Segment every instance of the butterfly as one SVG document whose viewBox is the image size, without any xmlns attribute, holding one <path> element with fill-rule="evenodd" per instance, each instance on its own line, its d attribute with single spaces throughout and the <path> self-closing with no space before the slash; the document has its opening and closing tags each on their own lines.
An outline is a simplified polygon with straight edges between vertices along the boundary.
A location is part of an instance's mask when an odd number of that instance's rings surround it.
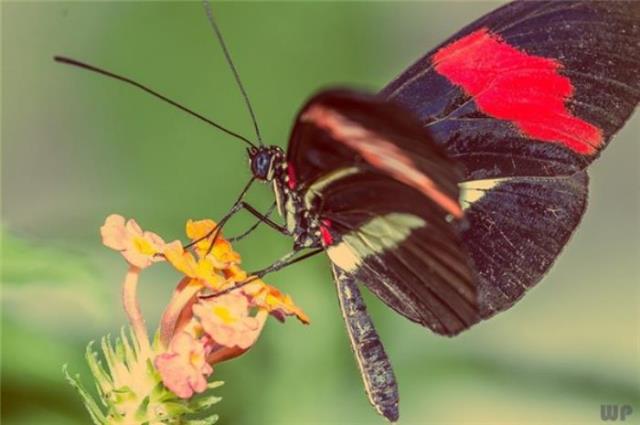
<svg viewBox="0 0 640 425">
<path fill-rule="evenodd" d="M 391 421 L 399 419 L 399 394 L 393 370 L 360 293 L 358 281 L 399 314 L 441 335 L 452 336 L 514 305 L 548 271 L 578 225 L 586 207 L 588 192 L 587 169 L 633 112 L 640 99 L 640 3 L 633 1 L 514 1 L 473 22 L 417 60 L 377 94 L 341 88 L 323 90 L 310 98 L 295 118 L 287 149 L 263 144 L 256 124 L 257 144 L 128 78 L 65 57 L 55 57 L 58 61 L 92 70 L 134 85 L 246 142 L 252 177 L 229 212 L 219 222 L 220 229 L 238 210 L 248 210 L 262 222 L 293 239 L 293 251 L 255 275 L 260 277 L 323 251 L 329 257 L 346 326 L 369 399 L 379 413 Z M 271 184 L 282 224 L 244 201 L 244 196 L 255 181 Z M 206 11 L 255 122 L 253 110 L 209 7 Z"/>
</svg>

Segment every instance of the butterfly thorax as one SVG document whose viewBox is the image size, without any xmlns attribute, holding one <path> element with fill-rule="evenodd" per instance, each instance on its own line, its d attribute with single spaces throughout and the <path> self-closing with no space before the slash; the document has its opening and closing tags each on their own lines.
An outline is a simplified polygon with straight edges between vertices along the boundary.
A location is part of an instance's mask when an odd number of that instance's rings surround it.
<svg viewBox="0 0 640 425">
<path fill-rule="evenodd" d="M 273 188 L 276 200 L 278 211 L 285 221 L 285 225 L 288 231 L 294 239 L 294 249 L 318 247 L 322 246 L 321 241 L 320 220 L 316 213 L 305 206 L 303 192 L 296 186 L 296 182 L 292 170 L 286 161 L 282 160 L 276 169 L 273 182 Z"/>
<path fill-rule="evenodd" d="M 248 150 L 251 169 L 256 179 L 265 182 L 271 182 L 275 196 L 278 212 L 284 220 L 287 232 L 294 238 L 294 248 L 309 248 L 322 246 L 321 242 L 320 221 L 318 216 L 311 210 L 305 207 L 303 193 L 298 186 L 293 170 L 287 162 L 284 153 L 279 146 L 262 146 L 257 148 L 252 148 Z"/>
</svg>

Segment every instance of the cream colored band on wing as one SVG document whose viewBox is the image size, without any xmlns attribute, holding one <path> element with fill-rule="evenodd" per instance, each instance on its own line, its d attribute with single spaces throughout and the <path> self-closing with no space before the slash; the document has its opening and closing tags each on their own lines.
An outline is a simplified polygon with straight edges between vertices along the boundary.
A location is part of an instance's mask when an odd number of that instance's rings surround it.
<svg viewBox="0 0 640 425">
<path fill-rule="evenodd" d="M 426 222 L 420 217 L 414 215 L 401 213 L 392 213 L 374 218 L 349 234 L 344 235 L 341 242 L 327 249 L 327 253 L 331 261 L 347 272 L 352 272 L 358 269 L 367 256 L 379 254 L 396 247 L 409 236 L 412 231 L 425 226 Z"/>
<path fill-rule="evenodd" d="M 305 194 L 304 201 L 305 205 L 308 209 L 312 207 L 313 199 L 321 195 L 321 191 L 330 184 L 342 178 L 358 173 L 359 169 L 354 166 L 352 167 L 348 167 L 340 168 L 323 176 L 312 183 Z"/>
<path fill-rule="evenodd" d="M 476 202 L 485 196 L 491 189 L 495 188 L 505 181 L 508 181 L 512 178 L 499 178 L 497 179 L 487 179 L 470 181 L 464 182 L 459 184 L 460 192 L 460 202 L 465 210 L 472 206 L 473 203 Z"/>
</svg>

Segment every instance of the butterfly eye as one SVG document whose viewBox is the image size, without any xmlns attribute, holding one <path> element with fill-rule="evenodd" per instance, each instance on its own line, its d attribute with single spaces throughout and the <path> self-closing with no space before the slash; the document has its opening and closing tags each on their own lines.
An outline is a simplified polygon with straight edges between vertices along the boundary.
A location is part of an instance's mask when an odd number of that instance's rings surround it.
<svg viewBox="0 0 640 425">
<path fill-rule="evenodd" d="M 251 165 L 252 171 L 255 177 L 263 180 L 267 178 L 269 172 L 271 161 L 271 155 L 267 152 L 260 152 L 253 156 L 252 155 Z"/>
<path fill-rule="evenodd" d="M 262 155 L 258 157 L 257 164 L 258 169 L 263 173 L 266 174 L 269 164 L 269 157 L 266 155 Z"/>
</svg>

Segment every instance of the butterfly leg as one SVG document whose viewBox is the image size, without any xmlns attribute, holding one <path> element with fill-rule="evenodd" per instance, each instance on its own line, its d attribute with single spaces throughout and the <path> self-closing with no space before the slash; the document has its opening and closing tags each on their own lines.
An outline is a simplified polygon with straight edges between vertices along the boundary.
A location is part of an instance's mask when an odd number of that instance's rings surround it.
<svg viewBox="0 0 640 425">
<path fill-rule="evenodd" d="M 391 422 L 396 422 L 399 417 L 399 398 L 397 384 L 391 364 L 386 354 L 379 336 L 369 315 L 354 277 L 335 265 L 333 265 L 333 272 L 338 294 L 341 309 L 351 343 L 365 387 L 367 395 L 371 403 L 377 411 Z"/>
<path fill-rule="evenodd" d="M 250 277 L 243 281 L 238 283 L 234 286 L 212 294 L 199 297 L 205 299 L 217 297 L 223 295 L 240 288 L 260 278 L 269 273 L 277 271 L 324 251 L 324 248 L 318 248 L 297 257 L 294 256 L 300 251 L 296 250 L 290 252 L 268 267 L 252 273 L 250 273 Z"/>
<path fill-rule="evenodd" d="M 263 269 L 250 273 L 254 276 L 262 277 L 267 274 L 280 270 L 286 267 L 308 258 L 313 256 L 319 253 L 324 251 L 324 248 L 318 248 L 297 257 L 294 256 L 301 250 L 296 250 L 292 251 L 281 258 L 269 266 Z"/>
<path fill-rule="evenodd" d="M 239 195 L 236 201 L 229 211 L 222 218 L 213 229 L 203 236 L 193 241 L 185 246 L 185 248 L 189 248 L 194 245 L 212 236 L 213 236 L 211 244 L 208 251 L 210 251 L 220 231 L 226 222 L 235 214 L 242 209 L 241 205 L 246 194 L 252 185 L 255 181 L 255 177 L 252 177 L 247 183 Z"/>
<path fill-rule="evenodd" d="M 270 219 L 267 215 L 263 214 L 255 208 L 249 204 L 241 200 L 238 205 L 238 209 L 244 209 L 249 212 L 257 218 L 260 222 L 268 225 L 280 233 L 284 235 L 290 235 L 290 233 L 285 226 L 279 224 Z"/>
<path fill-rule="evenodd" d="M 243 200 L 251 186 L 255 181 L 255 177 L 252 177 L 245 186 L 238 197 L 236 201 L 229 211 L 222 218 L 213 229 L 203 236 L 186 245 L 185 248 L 189 248 L 194 245 L 203 240 L 211 238 L 211 242 L 208 251 L 209 253 L 211 251 L 220 232 L 227 221 L 237 213 L 243 209 L 246 210 L 258 218 L 259 222 L 267 224 L 281 233 L 289 235 L 289 233 L 285 227 L 278 224 L 271 220 L 268 216 L 261 213 L 255 208 Z"/>
<path fill-rule="evenodd" d="M 259 222 L 264 223 L 268 225 L 280 233 L 286 235 L 290 234 L 286 227 L 276 223 L 268 217 L 249 204 L 241 200 L 234 205 L 234 206 L 207 235 L 193 242 L 189 246 L 201 240 L 211 237 L 211 242 L 207 251 L 207 255 L 211 252 L 219 234 L 223 227 L 230 218 L 238 212 L 243 209 L 249 212 L 257 218 L 258 218 Z"/>
<path fill-rule="evenodd" d="M 246 230 L 240 234 L 236 236 L 230 237 L 227 239 L 231 242 L 239 241 L 243 239 L 255 230 L 263 221 L 259 218 L 255 223 Z M 276 206 L 275 201 L 270 207 L 265 214 L 265 217 L 269 218 Z"/>
</svg>

